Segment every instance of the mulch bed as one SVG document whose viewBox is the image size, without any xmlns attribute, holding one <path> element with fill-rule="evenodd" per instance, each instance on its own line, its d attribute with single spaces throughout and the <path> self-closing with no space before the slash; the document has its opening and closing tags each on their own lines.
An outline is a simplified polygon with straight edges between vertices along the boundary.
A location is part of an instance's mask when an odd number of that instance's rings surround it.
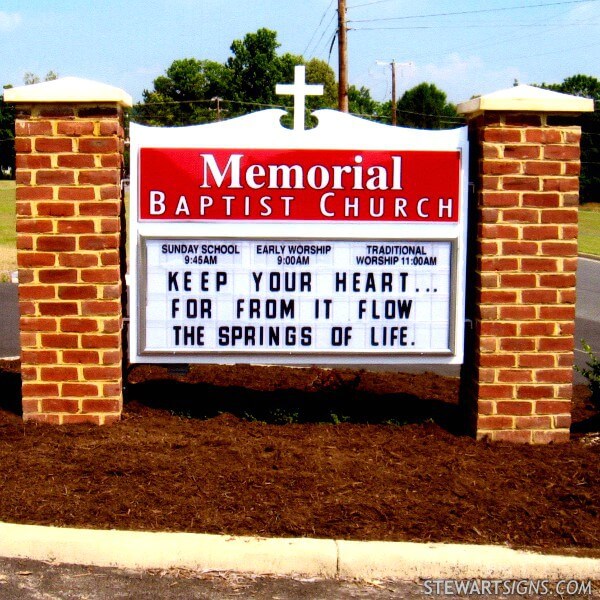
<svg viewBox="0 0 600 600">
<path fill-rule="evenodd" d="M 587 387 L 575 386 L 573 440 L 563 445 L 531 446 L 475 441 L 462 430 L 458 400 L 458 380 L 429 374 L 420 375 L 239 366 L 220 367 L 196 366 L 187 374 L 174 374 L 161 367 L 138 366 L 129 373 L 128 397 L 122 421 L 110 427 L 76 426 L 55 427 L 22 422 L 19 412 L 20 375 L 18 362 L 0 362 L 0 521 L 63 526 L 371 540 L 431 541 L 506 545 L 546 550 L 561 548 L 600 557 L 600 419 L 589 402 Z"/>
</svg>

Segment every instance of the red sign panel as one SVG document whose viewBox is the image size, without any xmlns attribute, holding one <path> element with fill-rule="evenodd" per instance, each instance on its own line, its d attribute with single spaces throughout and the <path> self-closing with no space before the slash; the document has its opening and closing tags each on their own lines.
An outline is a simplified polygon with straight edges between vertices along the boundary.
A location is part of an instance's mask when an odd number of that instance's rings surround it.
<svg viewBox="0 0 600 600">
<path fill-rule="evenodd" d="M 459 216 L 460 155 L 459 151 L 382 151 L 322 150 L 142 148 L 140 152 L 139 216 L 141 221 L 201 221 L 224 220 L 259 221 L 265 220 L 306 221 L 458 222 Z"/>
</svg>

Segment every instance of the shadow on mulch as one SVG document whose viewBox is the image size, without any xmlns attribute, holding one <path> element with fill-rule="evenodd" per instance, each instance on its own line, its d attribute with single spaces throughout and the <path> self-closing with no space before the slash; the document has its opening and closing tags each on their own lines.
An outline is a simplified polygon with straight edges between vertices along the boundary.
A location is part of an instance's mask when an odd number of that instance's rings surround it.
<svg viewBox="0 0 600 600">
<path fill-rule="evenodd" d="M 18 416 L 22 416 L 22 405 L 21 382 L 20 365 L 18 361 L 5 361 L 0 369 L 0 409 L 13 413 Z"/>
<path fill-rule="evenodd" d="M 467 433 L 458 404 L 434 399 L 423 399 L 409 393 L 392 393 L 376 394 L 356 389 L 356 385 L 342 385 L 336 389 L 309 391 L 294 389 L 284 389 L 272 391 L 256 390 L 238 386 L 225 386 L 197 383 L 188 383 L 170 380 L 159 380 L 130 385 L 128 389 L 128 400 L 138 402 L 150 408 L 168 411 L 172 414 L 190 418 L 209 419 L 224 413 L 230 413 L 241 419 L 254 420 L 273 424 L 300 423 L 357 423 L 406 425 L 431 422 L 456 435 L 463 435 Z"/>
</svg>

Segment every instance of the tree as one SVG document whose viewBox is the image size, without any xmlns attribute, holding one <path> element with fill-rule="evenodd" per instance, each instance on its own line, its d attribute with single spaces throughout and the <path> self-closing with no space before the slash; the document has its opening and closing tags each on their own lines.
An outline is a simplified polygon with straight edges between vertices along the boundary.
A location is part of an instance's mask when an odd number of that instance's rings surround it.
<svg viewBox="0 0 600 600">
<path fill-rule="evenodd" d="M 371 96 L 369 89 L 363 86 L 359 89 L 354 85 L 349 85 L 348 92 L 349 112 L 361 117 L 375 119 L 379 117 L 380 109 L 380 104 L 374 100 Z"/>
<path fill-rule="evenodd" d="M 144 100 L 143 104 L 136 106 L 133 119 L 150 124 L 171 125 L 182 125 L 216 120 L 217 99 L 227 93 L 229 72 L 222 64 L 212 61 L 187 58 L 175 60 L 167 70 L 165 75 L 157 77 L 154 81 L 154 91 L 144 90 L 143 95 Z"/>
<path fill-rule="evenodd" d="M 591 113 L 584 113 L 577 120 L 582 129 L 581 152 L 580 199 L 582 203 L 600 200 L 600 171 L 598 167 L 600 163 L 600 113 L 598 109 Z M 600 80 L 586 75 L 578 74 L 567 78 L 560 84 L 541 84 L 539 87 L 559 92 L 593 99 L 597 108 L 600 103 Z"/>
<path fill-rule="evenodd" d="M 270 106 L 292 106 L 293 98 L 289 96 L 278 96 L 275 92 L 276 84 L 294 81 L 294 67 L 305 63 L 303 56 L 288 53 L 277 55 L 278 42 L 276 32 L 263 28 L 254 33 L 249 33 L 241 40 L 234 40 L 231 46 L 232 56 L 223 64 L 212 61 L 190 58 L 175 60 L 163 75 L 156 78 L 152 90 L 144 90 L 142 103 L 133 108 L 132 117 L 135 121 L 157 125 L 183 125 L 217 120 L 221 111 L 229 118 Z M 337 103 L 337 86 L 334 72 L 324 61 L 313 59 L 306 64 L 306 82 L 324 84 L 324 95 L 319 97 L 307 97 L 308 110 L 333 106 Z M 286 117 L 286 123 L 292 120 Z"/>
<path fill-rule="evenodd" d="M 25 85 L 30 85 L 40 83 L 40 77 L 32 72 L 25 72 L 23 79 Z M 51 70 L 45 75 L 44 81 L 50 81 L 58 79 L 58 75 L 55 71 Z"/>
<path fill-rule="evenodd" d="M 422 129 L 443 129 L 459 126 L 463 120 L 459 118 L 454 105 L 447 102 L 447 95 L 433 84 L 424 82 L 405 92 L 397 104 L 397 121 L 399 126 L 412 127 Z"/>
</svg>

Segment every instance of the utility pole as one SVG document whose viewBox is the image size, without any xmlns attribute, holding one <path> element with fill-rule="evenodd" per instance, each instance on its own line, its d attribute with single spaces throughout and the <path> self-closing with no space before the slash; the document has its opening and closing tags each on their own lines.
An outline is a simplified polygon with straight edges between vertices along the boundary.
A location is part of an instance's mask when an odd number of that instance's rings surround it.
<svg viewBox="0 0 600 600">
<path fill-rule="evenodd" d="M 338 0 L 338 47 L 339 69 L 338 100 L 338 107 L 341 112 L 349 112 L 348 99 L 348 62 L 347 39 L 346 12 L 346 0 Z"/>
<path fill-rule="evenodd" d="M 377 64 L 382 65 L 390 65 L 391 69 L 392 77 L 392 93 L 391 122 L 392 126 L 397 126 L 397 118 L 396 107 L 397 103 L 396 94 L 396 65 L 401 67 L 406 66 L 412 67 L 414 63 L 410 62 L 396 63 L 394 59 L 390 62 L 382 61 L 377 61 Z"/>
</svg>

